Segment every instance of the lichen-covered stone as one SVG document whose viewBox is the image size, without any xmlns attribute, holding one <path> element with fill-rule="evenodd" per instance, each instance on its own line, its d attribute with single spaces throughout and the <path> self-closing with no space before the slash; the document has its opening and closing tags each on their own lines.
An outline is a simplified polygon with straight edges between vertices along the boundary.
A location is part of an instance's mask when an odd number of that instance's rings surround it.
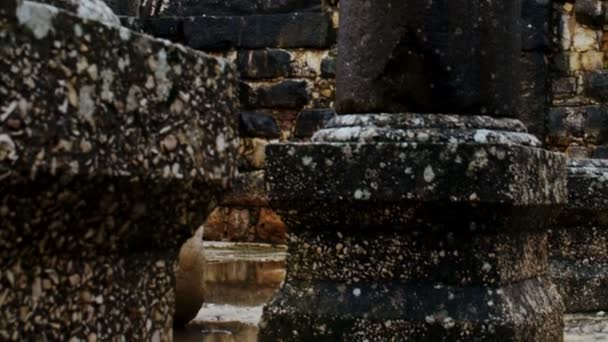
<svg viewBox="0 0 608 342">
<path fill-rule="evenodd" d="M 271 144 L 267 147 L 266 176 L 271 204 L 288 226 L 290 251 L 286 284 L 265 310 L 260 337 L 261 341 L 351 340 L 404 340 L 427 341 L 469 339 L 488 341 L 561 341 L 563 305 L 556 289 L 548 279 L 548 218 L 566 202 L 565 156 L 542 149 L 539 141 L 517 120 L 486 117 L 427 114 L 338 115 L 313 136 L 312 143 Z"/>
<path fill-rule="evenodd" d="M 233 113 L 236 107 L 236 70 L 226 61 L 93 20 L 87 20 L 50 5 L 25 1 L 12 12 L 4 12 L 0 20 L 0 194 L 0 262 L 3 266 L 0 277 L 0 339 L 68 340 L 72 338 L 107 340 L 170 340 L 174 305 L 175 263 L 180 246 L 205 217 L 236 172 L 236 123 Z"/>
<path fill-rule="evenodd" d="M 558 219 L 559 226 L 555 228 L 552 237 L 551 273 L 554 281 L 559 287 L 564 299 L 568 312 L 584 312 L 608 309 L 608 209 L 608 164 L 606 160 L 582 159 L 584 160 L 572 160 L 569 167 L 568 182 L 569 199 L 567 208 Z"/>
</svg>

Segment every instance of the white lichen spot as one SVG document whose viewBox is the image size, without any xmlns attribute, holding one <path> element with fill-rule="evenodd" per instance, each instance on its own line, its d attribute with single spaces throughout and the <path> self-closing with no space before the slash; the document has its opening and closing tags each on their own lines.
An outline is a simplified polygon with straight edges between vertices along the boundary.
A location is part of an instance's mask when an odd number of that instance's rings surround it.
<svg viewBox="0 0 608 342">
<path fill-rule="evenodd" d="M 77 37 L 82 37 L 83 33 L 82 27 L 78 24 L 75 24 L 74 27 L 74 33 L 76 36 Z"/>
<path fill-rule="evenodd" d="M 227 146 L 224 134 L 219 134 L 216 138 L 216 150 L 220 153 L 224 152 L 226 150 Z"/>
<path fill-rule="evenodd" d="M 83 86 L 79 92 L 79 101 L 78 110 L 79 116 L 93 128 L 95 128 L 95 122 L 93 117 L 96 107 L 94 99 L 95 93 L 95 86 Z"/>
<path fill-rule="evenodd" d="M 134 85 L 132 86 L 131 86 L 128 92 L 127 99 L 127 112 L 130 112 L 136 110 L 139 106 L 139 102 L 142 96 L 142 90 L 138 87 Z"/>
<path fill-rule="evenodd" d="M 424 175 L 424 179 L 427 183 L 431 183 L 435 178 L 435 174 L 431 166 L 429 165 L 425 168 L 424 172 L 423 177 Z"/>
<path fill-rule="evenodd" d="M 11 137 L 7 134 L 0 134 L 0 161 L 8 160 L 13 161 L 17 159 L 16 146 L 13 141 Z"/>
<path fill-rule="evenodd" d="M 366 189 L 357 189 L 354 193 L 354 198 L 357 200 L 366 200 L 370 198 L 371 197 L 371 193 Z"/>
<path fill-rule="evenodd" d="M 114 94 L 112 90 L 112 86 L 115 79 L 114 72 L 108 69 L 104 69 L 101 73 L 101 77 L 103 81 L 102 86 L 101 96 L 102 100 L 109 102 L 112 102 L 114 99 Z"/>
<path fill-rule="evenodd" d="M 70 2 L 78 6 L 77 12 L 78 16 L 82 18 L 99 22 L 112 26 L 121 26 L 120 20 L 113 12 L 107 4 L 101 0 L 71 0 Z"/>
<path fill-rule="evenodd" d="M 124 27 L 120 27 L 119 30 L 119 34 L 120 38 L 124 41 L 128 41 L 131 37 L 131 31 L 128 29 Z"/>
<path fill-rule="evenodd" d="M 46 37 L 49 31 L 53 30 L 52 22 L 58 11 L 56 7 L 29 1 L 24 1 L 17 9 L 17 18 L 20 24 L 26 26 L 34 35 L 38 39 L 42 39 Z"/>
<path fill-rule="evenodd" d="M 492 267 L 488 262 L 485 262 L 482 267 L 482 271 L 487 272 L 491 271 Z"/>
<path fill-rule="evenodd" d="M 303 157 L 302 158 L 302 163 L 304 166 L 308 166 L 312 163 L 313 159 L 313 158 L 309 156 L 305 156 Z"/>
<path fill-rule="evenodd" d="M 487 138 L 490 131 L 489 130 L 481 129 L 479 130 L 477 130 L 474 136 L 474 141 L 478 143 L 487 143 Z"/>
</svg>

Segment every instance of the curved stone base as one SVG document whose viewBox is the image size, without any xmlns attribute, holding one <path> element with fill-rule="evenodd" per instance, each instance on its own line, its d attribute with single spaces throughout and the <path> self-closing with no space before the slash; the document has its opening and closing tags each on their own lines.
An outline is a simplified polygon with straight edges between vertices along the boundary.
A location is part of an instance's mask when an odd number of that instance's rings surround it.
<svg viewBox="0 0 608 342">
<path fill-rule="evenodd" d="M 547 279 L 536 278 L 496 288 L 483 286 L 453 287 L 437 285 L 403 285 L 386 283 L 346 284 L 316 282 L 312 283 L 287 283 L 280 293 L 265 310 L 261 324 L 260 341 L 467 341 L 472 339 L 479 341 L 561 341 L 563 328 L 562 315 L 563 305 L 555 287 Z"/>
</svg>

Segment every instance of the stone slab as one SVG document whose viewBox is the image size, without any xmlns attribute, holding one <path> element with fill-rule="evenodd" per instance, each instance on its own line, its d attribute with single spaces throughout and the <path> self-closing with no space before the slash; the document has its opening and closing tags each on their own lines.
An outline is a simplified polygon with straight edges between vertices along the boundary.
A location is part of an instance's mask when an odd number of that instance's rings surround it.
<svg viewBox="0 0 608 342">
<path fill-rule="evenodd" d="M 0 229 L 2 276 L 1 286 L 0 334 L 16 339 L 68 340 L 72 337 L 105 340 L 170 340 L 174 305 L 175 264 L 179 247 L 202 222 L 236 172 L 236 122 L 233 113 L 237 105 L 235 67 L 224 60 L 132 32 L 127 29 L 87 19 L 48 5 L 25 1 L 16 11 L 0 16 Z"/>
</svg>

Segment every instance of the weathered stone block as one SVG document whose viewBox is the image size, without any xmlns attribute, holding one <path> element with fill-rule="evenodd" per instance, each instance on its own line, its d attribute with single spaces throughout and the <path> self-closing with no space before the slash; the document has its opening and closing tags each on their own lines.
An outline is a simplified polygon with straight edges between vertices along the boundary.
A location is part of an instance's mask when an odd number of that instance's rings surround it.
<svg viewBox="0 0 608 342">
<path fill-rule="evenodd" d="M 577 90 L 577 79 L 574 77 L 563 77 L 557 78 L 552 80 L 551 87 L 553 96 L 562 97 L 570 97 L 575 95 Z"/>
<path fill-rule="evenodd" d="M 265 83 L 259 84 L 240 82 L 240 92 L 241 104 L 246 108 L 275 108 L 298 109 L 309 103 L 311 97 L 308 83 L 303 80 L 290 80 L 292 79 L 269 84 Z"/>
<path fill-rule="evenodd" d="M 174 0 L 169 2 L 168 6 L 161 14 L 167 16 L 189 16 L 212 15 L 236 15 L 259 14 L 266 14 L 285 13 L 321 10 L 322 0 L 255 0 L 253 1 L 247 0 Z"/>
<path fill-rule="evenodd" d="M 583 70 L 590 71 L 602 69 L 604 68 L 604 52 L 600 51 L 588 51 L 581 54 L 581 65 Z"/>
<path fill-rule="evenodd" d="M 577 0 L 574 4 L 574 9 L 576 16 L 578 22 L 588 25 L 602 25 L 605 21 L 606 17 L 605 10 L 601 0 Z"/>
<path fill-rule="evenodd" d="M 299 113 L 296 122 L 294 133 L 295 136 L 301 138 L 306 138 L 310 137 L 318 130 L 324 127 L 326 123 L 336 115 L 335 110 L 331 109 L 311 109 L 309 110 L 305 110 Z"/>
<path fill-rule="evenodd" d="M 572 49 L 578 52 L 583 52 L 591 50 L 599 50 L 598 32 L 590 28 L 577 24 L 574 28 L 573 34 Z"/>
<path fill-rule="evenodd" d="M 336 76 L 336 59 L 334 58 L 326 58 L 322 60 L 321 68 L 322 76 L 327 78 Z"/>
<path fill-rule="evenodd" d="M 599 101 L 603 102 L 608 101 L 608 71 L 602 70 L 587 73 L 584 78 L 585 90 L 586 94 L 591 97 Z"/>
<path fill-rule="evenodd" d="M 502 1 L 484 2 L 465 0 L 444 0 L 429 2 L 425 0 L 406 1 L 396 0 L 386 1 L 370 6 L 367 0 L 352 0 L 341 4 L 340 34 L 336 100 L 336 108 L 339 113 L 396 112 L 422 112 L 513 116 L 520 93 L 520 78 L 521 28 L 520 19 L 522 14 L 521 3 Z M 472 16 L 484 20 L 471 20 Z"/>
<path fill-rule="evenodd" d="M 262 48 L 275 47 L 288 48 L 292 47 L 303 48 L 328 48 L 335 40 L 335 31 L 332 26 L 330 16 L 325 13 L 294 13 L 290 14 L 239 16 L 210 16 L 196 17 L 185 20 L 184 25 L 184 33 L 187 45 L 197 49 L 224 49 L 229 47 L 252 48 Z"/>
<path fill-rule="evenodd" d="M 279 49 L 266 49 L 262 50 L 255 50 L 251 51 L 243 50 L 239 51 L 237 59 L 237 66 L 242 77 L 249 78 L 271 78 L 284 77 L 290 75 L 293 71 L 293 57 L 289 52 Z"/>
<path fill-rule="evenodd" d="M 270 115 L 257 112 L 241 112 L 239 115 L 239 129 L 242 136 L 251 137 L 258 137 L 271 139 L 280 137 L 280 130 L 277 125 L 275 119 Z"/>
<path fill-rule="evenodd" d="M 606 160 L 590 159 L 584 160 L 572 160 L 569 169 L 568 181 L 569 199 L 567 208 L 558 219 L 559 227 L 555 228 L 551 238 L 552 249 L 551 262 L 551 273 L 554 281 L 560 289 L 568 312 L 583 312 L 603 310 L 608 309 L 608 303 L 606 290 L 608 285 L 608 260 L 607 256 L 608 236 L 608 195 L 606 177 L 608 166 Z"/>
<path fill-rule="evenodd" d="M 608 127 L 607 115 L 605 107 L 597 105 L 590 106 L 570 107 L 555 107 L 550 109 L 548 120 L 548 142 L 552 145 L 556 145 L 567 146 L 573 138 L 583 139 L 589 143 L 598 144 L 605 141 Z"/>
<path fill-rule="evenodd" d="M 202 222 L 236 171 L 236 121 L 233 114 L 237 106 L 235 68 L 227 61 L 93 20 L 86 20 L 51 6 L 25 1 L 16 11 L 0 18 L 0 181 L 0 259 L 2 278 L 16 280 L 0 282 L 3 303 L 0 312 L 0 331 L 9 331 L 14 339 L 67 340 L 94 336 L 99 340 L 170 340 L 175 302 L 175 268 L 179 247 Z"/>
<path fill-rule="evenodd" d="M 260 333 L 260 341 L 296 341 L 308 339 L 342 341 L 365 339 L 433 341 L 457 339 L 466 336 L 480 340 L 558 341 L 562 339 L 562 306 L 558 293 L 548 280 L 547 217 L 565 203 L 565 156 L 540 149 L 540 142 L 528 133 L 519 121 L 474 116 L 465 117 L 437 115 L 388 114 L 384 115 L 346 115 L 336 117 L 313 137 L 313 143 L 271 144 L 267 149 L 267 179 L 271 204 L 289 227 L 289 252 L 287 282 L 265 310 Z"/>
</svg>

